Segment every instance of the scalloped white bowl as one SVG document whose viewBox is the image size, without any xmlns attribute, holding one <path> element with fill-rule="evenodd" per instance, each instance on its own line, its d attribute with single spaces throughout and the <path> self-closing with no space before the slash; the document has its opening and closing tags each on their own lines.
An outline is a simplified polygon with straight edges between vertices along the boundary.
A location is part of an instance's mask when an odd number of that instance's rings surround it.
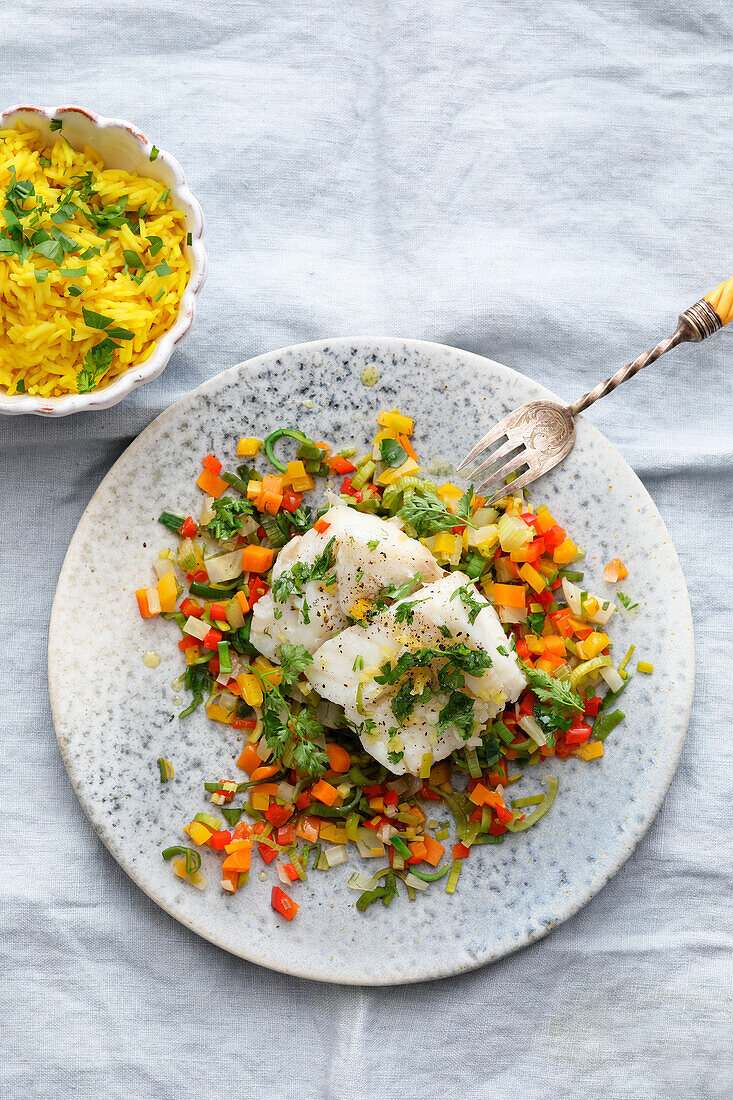
<svg viewBox="0 0 733 1100">
<path fill-rule="evenodd" d="M 63 123 L 62 134 L 75 149 L 91 144 L 104 159 L 106 166 L 126 170 L 158 180 L 171 190 L 172 203 L 185 214 L 186 227 L 191 236 L 191 244 L 184 246 L 190 267 L 190 276 L 182 297 L 175 323 L 159 340 L 153 354 L 144 362 L 132 366 L 109 385 L 89 394 L 75 394 L 54 398 L 0 393 L 0 413 L 12 415 L 27 414 L 57 417 L 79 412 L 101 410 L 115 405 L 135 388 L 158 377 L 166 366 L 175 347 L 189 331 L 194 319 L 197 295 L 206 280 L 207 261 L 202 239 L 204 222 L 201 206 L 188 189 L 181 165 L 173 156 L 160 150 L 154 162 L 150 160 L 152 145 L 140 131 L 124 120 L 107 118 L 79 106 L 67 106 L 49 110 L 34 106 L 15 106 L 0 114 L 0 126 L 11 126 L 20 121 L 44 134 L 50 134 L 50 121 L 60 119 Z"/>
</svg>

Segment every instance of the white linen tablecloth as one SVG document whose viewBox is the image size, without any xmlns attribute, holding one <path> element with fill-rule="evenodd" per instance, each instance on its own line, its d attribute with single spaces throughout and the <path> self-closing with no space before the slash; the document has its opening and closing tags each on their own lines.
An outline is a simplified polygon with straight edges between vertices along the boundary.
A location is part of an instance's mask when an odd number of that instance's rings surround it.
<svg viewBox="0 0 733 1100">
<path fill-rule="evenodd" d="M 102 846 L 74 798 L 54 738 L 46 685 L 46 637 L 52 594 L 66 547 L 90 494 L 124 447 L 167 404 L 221 369 L 265 350 L 322 336 L 388 334 L 432 339 L 486 354 L 535 377 L 569 400 L 671 331 L 678 313 L 731 272 L 733 14 L 721 4 L 623 0 L 333 2 L 329 0 L 209 3 L 4 0 L 0 103 L 80 104 L 130 120 L 181 161 L 206 214 L 210 273 L 195 326 L 163 376 L 109 411 L 54 421 L 3 418 L 0 424 L 0 626 L 5 644 L 0 699 L 3 866 L 0 876 L 0 1097 L 89 1100 L 103 1098 L 440 1098 L 659 1100 L 731 1098 L 731 557 L 733 344 L 729 333 L 676 351 L 589 413 L 642 476 L 668 524 L 686 572 L 697 627 L 697 694 L 682 763 L 658 818 L 634 855 L 597 899 L 543 942 L 466 977 L 374 992 L 293 980 L 230 957 L 178 925 L 131 884 Z"/>
</svg>

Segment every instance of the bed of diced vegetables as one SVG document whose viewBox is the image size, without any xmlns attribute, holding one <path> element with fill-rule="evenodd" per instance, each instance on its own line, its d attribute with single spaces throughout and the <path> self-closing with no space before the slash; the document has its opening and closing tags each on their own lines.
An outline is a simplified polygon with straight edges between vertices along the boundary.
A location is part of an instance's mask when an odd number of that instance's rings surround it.
<svg viewBox="0 0 733 1100">
<path fill-rule="evenodd" d="M 551 775 L 543 792 L 512 799 L 510 789 L 527 769 L 552 756 L 592 761 L 604 756 L 604 741 L 625 716 L 614 706 L 631 678 L 627 667 L 633 648 L 615 665 L 607 625 L 616 607 L 583 589 L 582 551 L 544 505 L 533 509 L 526 493 L 511 491 L 493 508 L 471 490 L 425 478 L 412 442 L 413 420 L 396 410 L 381 413 L 371 452 L 356 459 L 354 451 L 335 452 L 296 429 L 277 429 L 264 440 L 243 437 L 238 443 L 236 472 L 225 471 L 216 456 L 206 455 L 197 483 L 203 495 L 199 517 L 163 513 L 159 518 L 180 540 L 156 560 L 157 585 L 135 593 L 142 617 L 162 615 L 178 624 L 185 671 L 177 685 L 192 696 L 181 717 L 203 706 L 209 718 L 229 726 L 245 739 L 236 767 L 247 777 L 212 779 L 203 784 L 217 813 L 198 812 L 184 828 L 191 845 L 173 845 L 162 851 L 177 875 L 201 890 L 208 884 L 200 865 L 202 848 L 224 855 L 218 874 L 223 889 L 234 894 L 247 883 L 255 848 L 263 882 L 273 861 L 279 882 L 288 886 L 347 862 L 352 844 L 362 858 L 385 863 L 375 874 L 359 869 L 348 880 L 362 912 L 379 900 L 388 906 L 403 883 L 410 899 L 443 878 L 446 892 L 454 893 L 463 861 L 477 845 L 502 844 L 507 833 L 523 832 L 545 816 L 558 791 L 558 780 Z M 305 498 L 336 477 L 341 499 L 352 508 L 398 519 L 406 533 L 421 540 L 446 570 L 461 569 L 495 607 L 528 678 L 528 689 L 482 734 L 482 743 L 435 765 L 427 753 L 419 777 L 393 775 L 368 755 L 348 728 L 324 729 L 314 713 L 318 700 L 302 674 L 312 658 L 302 645 L 283 645 L 279 667 L 257 653 L 250 641 L 251 608 L 268 590 L 275 556 L 291 538 L 325 522 Z M 270 897 L 273 908 L 290 921 L 300 906 L 277 884 Z M 628 575 L 617 558 L 606 566 L 605 579 L 616 584 Z M 158 762 L 160 783 L 174 779 L 174 766 L 162 757 Z M 387 606 L 398 594 L 385 591 L 374 598 Z M 622 592 L 617 594 L 625 609 L 636 607 Z M 640 661 L 636 670 L 650 673 L 652 666 Z M 263 474 L 254 467 L 260 459 L 268 467 Z"/>
</svg>

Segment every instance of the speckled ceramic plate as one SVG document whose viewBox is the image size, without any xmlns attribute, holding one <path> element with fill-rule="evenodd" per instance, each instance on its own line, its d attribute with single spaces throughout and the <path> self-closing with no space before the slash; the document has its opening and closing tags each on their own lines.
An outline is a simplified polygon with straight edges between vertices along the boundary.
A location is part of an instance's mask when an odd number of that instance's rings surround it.
<svg viewBox="0 0 733 1100">
<path fill-rule="evenodd" d="M 150 582 L 150 559 L 171 540 L 156 518 L 163 509 L 197 514 L 200 501 L 194 484 L 204 453 L 232 456 L 239 435 L 263 435 L 277 426 L 297 425 L 314 437 L 364 447 L 373 434 L 377 411 L 395 405 L 416 416 L 416 444 L 428 470 L 446 473 L 487 425 L 526 400 L 553 396 L 534 382 L 494 362 L 451 348 L 412 340 L 339 340 L 302 345 L 256 358 L 211 379 L 159 416 L 127 450 L 104 479 L 78 526 L 62 570 L 52 613 L 49 652 L 51 698 L 59 743 L 77 795 L 103 841 L 131 878 L 154 900 L 183 924 L 232 953 L 284 972 L 342 983 L 387 984 L 434 978 L 472 969 L 542 937 L 593 897 L 625 861 L 657 812 L 675 769 L 686 732 L 693 688 L 693 648 L 690 610 L 681 568 L 667 531 L 651 499 L 628 465 L 592 425 L 581 416 L 573 454 L 535 488 L 535 501 L 543 501 L 588 551 L 584 569 L 589 587 L 607 596 L 613 590 L 602 581 L 603 565 L 617 555 L 627 563 L 631 577 L 623 586 L 640 605 L 634 620 L 614 619 L 612 635 L 618 653 L 633 641 L 655 668 L 653 677 L 637 676 L 624 698 L 627 721 L 608 739 L 603 760 L 586 764 L 576 758 L 528 769 L 513 794 L 535 793 L 548 770 L 558 775 L 561 791 L 550 813 L 533 829 L 477 851 L 464 865 L 456 895 L 448 896 L 440 883 L 411 905 L 405 896 L 360 915 L 346 886 L 349 867 L 314 874 L 292 890 L 303 906 L 292 925 L 279 920 L 269 905 L 273 876 L 263 884 L 256 874 L 234 898 L 218 889 L 215 854 L 203 853 L 211 884 L 202 894 L 178 880 L 159 854 L 164 846 L 184 841 L 181 826 L 206 808 L 202 780 L 234 774 L 241 739 L 198 712 L 180 722 L 171 684 L 182 669 L 174 631 L 162 620 L 141 621 L 133 590 Z M 161 787 L 155 765 L 161 755 L 174 764 L 175 779 Z M 148 649 L 163 656 L 160 666 L 151 670 L 141 660 Z M 363 372 L 377 368 L 380 381 L 368 389 L 362 382 Z"/>
</svg>

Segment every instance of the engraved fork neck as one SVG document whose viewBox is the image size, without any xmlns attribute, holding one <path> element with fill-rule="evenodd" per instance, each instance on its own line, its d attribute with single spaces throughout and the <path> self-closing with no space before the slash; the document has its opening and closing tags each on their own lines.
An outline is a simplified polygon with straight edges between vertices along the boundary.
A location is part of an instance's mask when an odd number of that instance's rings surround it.
<svg viewBox="0 0 733 1100">
<path fill-rule="evenodd" d="M 716 312 L 705 299 L 701 299 L 679 316 L 677 329 L 673 335 L 661 341 L 651 350 L 643 353 L 631 363 L 621 368 L 614 374 L 589 391 L 567 408 L 573 417 L 583 411 L 596 401 L 605 396 L 640 370 L 673 348 L 684 342 L 698 342 L 711 335 L 722 327 L 722 321 Z"/>
</svg>

